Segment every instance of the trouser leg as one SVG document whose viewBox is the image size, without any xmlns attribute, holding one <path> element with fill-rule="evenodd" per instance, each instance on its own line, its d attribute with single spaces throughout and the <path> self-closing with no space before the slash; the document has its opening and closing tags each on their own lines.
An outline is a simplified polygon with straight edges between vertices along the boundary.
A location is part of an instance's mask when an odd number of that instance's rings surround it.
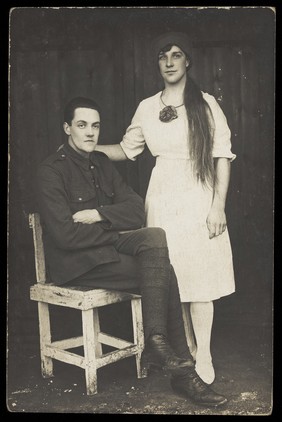
<svg viewBox="0 0 282 422">
<path fill-rule="evenodd" d="M 146 228 L 121 236 L 115 245 L 118 251 L 124 253 L 130 253 L 136 256 L 138 269 L 140 276 L 140 282 L 139 286 L 142 297 L 143 321 L 144 326 L 145 340 L 155 334 L 162 334 L 167 336 L 168 297 L 171 268 L 169 258 L 165 232 L 161 229 L 157 228 Z"/>
</svg>

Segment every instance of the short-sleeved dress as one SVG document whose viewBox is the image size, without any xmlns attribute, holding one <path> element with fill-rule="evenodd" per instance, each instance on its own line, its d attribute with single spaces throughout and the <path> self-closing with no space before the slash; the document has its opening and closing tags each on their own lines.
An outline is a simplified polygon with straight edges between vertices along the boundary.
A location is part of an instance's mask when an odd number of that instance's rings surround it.
<svg viewBox="0 0 282 422">
<path fill-rule="evenodd" d="M 166 232 L 170 258 L 176 273 L 182 302 L 188 302 L 211 301 L 235 292 L 235 286 L 231 246 L 227 228 L 222 235 L 210 239 L 206 221 L 212 202 L 213 193 L 211 188 L 206 188 L 193 176 L 188 143 L 189 130 L 185 106 L 177 108 L 178 118 L 168 123 L 160 122 L 159 113 L 163 106 L 160 100 L 161 91 L 155 95 L 144 100 L 140 103 L 132 120 L 121 142 L 121 146 L 129 159 L 135 160 L 137 155 L 143 151 L 146 143 L 152 155 L 156 157 L 156 164 L 152 171 L 145 202 L 147 217 L 146 226 L 151 227 L 162 227 Z M 215 124 L 213 157 L 226 157 L 232 161 L 237 156 L 231 152 L 230 131 L 224 114 L 214 97 L 206 93 L 202 93 L 204 98 L 210 106 Z"/>
</svg>

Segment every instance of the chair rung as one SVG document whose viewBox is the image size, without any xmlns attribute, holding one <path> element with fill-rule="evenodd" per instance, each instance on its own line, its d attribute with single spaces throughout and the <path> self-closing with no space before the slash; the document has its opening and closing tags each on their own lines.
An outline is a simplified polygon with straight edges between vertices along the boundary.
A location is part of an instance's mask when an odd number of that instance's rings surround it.
<svg viewBox="0 0 282 422">
<path fill-rule="evenodd" d="M 98 341 L 103 344 L 114 347 L 120 349 L 121 349 L 134 345 L 134 343 L 112 336 L 102 332 L 101 331 L 98 335 Z"/>
<path fill-rule="evenodd" d="M 50 346 L 46 346 L 43 352 L 44 355 L 57 360 L 70 364 L 81 367 L 81 368 L 85 369 L 85 360 L 84 356 L 81 356 L 77 354 L 64 350 L 57 348 L 53 346 L 49 345 Z"/>
<path fill-rule="evenodd" d="M 118 338 L 102 332 L 101 331 L 98 335 L 98 341 L 103 344 L 119 349 L 123 349 L 134 345 L 134 343 Z M 83 336 L 78 336 L 80 337 L 74 337 L 66 339 L 54 341 L 50 345 L 45 347 L 51 347 L 55 349 L 66 350 L 83 346 L 84 344 L 83 340 Z"/>
<path fill-rule="evenodd" d="M 86 363 L 85 357 L 71 352 L 54 347 L 49 345 L 44 349 L 44 355 L 56 360 L 57 360 L 80 367 L 85 369 Z M 103 356 L 96 359 L 97 368 L 99 368 L 117 361 L 131 356 L 138 353 L 138 345 L 132 345 L 125 348 L 106 353 Z"/>
<path fill-rule="evenodd" d="M 130 357 L 133 355 L 138 353 L 138 346 L 134 345 L 120 350 L 116 350 L 103 355 L 102 357 L 98 358 L 97 359 L 97 368 L 99 368 L 125 358 Z"/>
<path fill-rule="evenodd" d="M 55 341 L 52 342 L 51 346 L 60 349 L 70 349 L 83 346 L 83 336 L 78 336 L 80 337 L 74 337 L 66 339 Z"/>
</svg>

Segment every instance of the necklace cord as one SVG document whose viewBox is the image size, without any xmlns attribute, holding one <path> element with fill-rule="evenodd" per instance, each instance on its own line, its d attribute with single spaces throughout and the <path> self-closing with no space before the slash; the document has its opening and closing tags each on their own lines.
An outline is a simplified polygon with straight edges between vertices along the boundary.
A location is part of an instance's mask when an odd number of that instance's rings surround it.
<svg viewBox="0 0 282 422">
<path fill-rule="evenodd" d="M 167 107 L 167 106 L 164 102 L 162 98 L 163 92 L 162 93 L 160 97 L 160 99 L 164 106 Z M 184 103 L 181 104 L 177 106 L 173 106 L 174 108 L 178 108 L 184 105 Z"/>
</svg>

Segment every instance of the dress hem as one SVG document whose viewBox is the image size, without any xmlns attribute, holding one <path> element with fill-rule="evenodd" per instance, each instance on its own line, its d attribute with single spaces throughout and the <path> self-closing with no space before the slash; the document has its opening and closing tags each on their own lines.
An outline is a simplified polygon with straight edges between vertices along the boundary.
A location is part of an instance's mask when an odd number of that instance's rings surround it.
<svg viewBox="0 0 282 422">
<path fill-rule="evenodd" d="M 184 300 L 180 297 L 181 304 L 182 303 L 199 302 L 209 302 L 217 300 L 223 297 L 228 296 L 236 292 L 235 288 L 233 291 L 228 293 L 222 294 L 212 298 L 199 298 L 195 300 L 196 299 Z"/>
</svg>

